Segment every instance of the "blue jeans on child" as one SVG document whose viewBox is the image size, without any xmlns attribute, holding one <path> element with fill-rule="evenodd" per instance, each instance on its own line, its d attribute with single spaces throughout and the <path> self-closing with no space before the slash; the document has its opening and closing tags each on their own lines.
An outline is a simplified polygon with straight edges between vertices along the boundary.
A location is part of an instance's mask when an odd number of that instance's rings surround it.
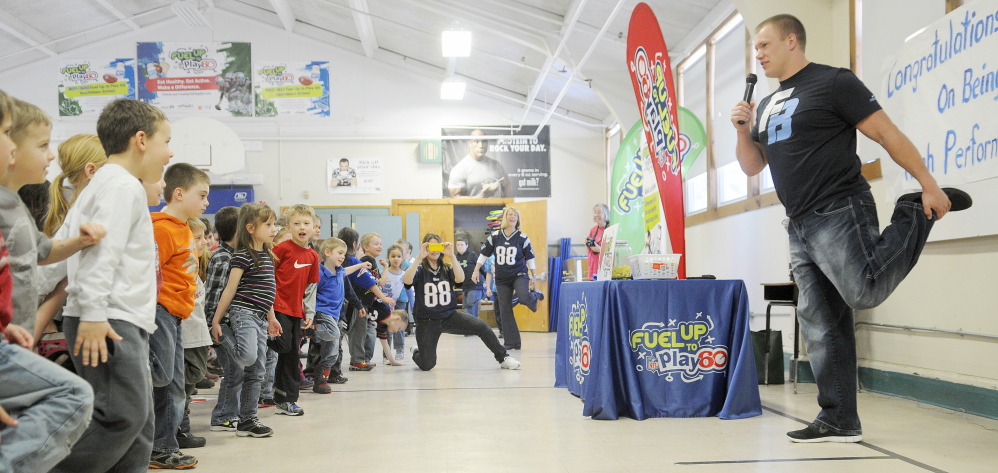
<svg viewBox="0 0 998 473">
<path fill-rule="evenodd" d="M 925 218 L 921 204 L 902 202 L 897 204 L 890 224 L 881 234 L 873 195 L 868 191 L 856 195 L 839 199 L 805 216 L 791 219 L 788 226 L 792 270 L 799 292 L 798 310 L 802 333 L 818 389 L 818 402 L 821 409 L 814 422 L 818 426 L 845 435 L 860 435 L 861 431 L 856 399 L 857 366 L 855 332 L 853 311 L 876 307 L 888 297 L 915 265 L 935 221 Z"/>
<path fill-rule="evenodd" d="M 153 384 L 153 397 L 155 417 L 155 439 L 153 445 L 153 452 L 179 452 L 179 445 L 176 436 L 177 431 L 182 421 L 186 396 L 184 354 L 181 325 L 181 319 L 169 313 L 164 306 L 157 304 L 156 311 L 157 330 L 149 336 L 151 373 Z"/>
<path fill-rule="evenodd" d="M 339 327 L 339 321 L 335 319 L 330 315 L 322 312 L 317 311 L 314 316 L 315 334 L 315 339 L 319 341 L 319 359 L 317 367 L 330 368 L 336 364 L 340 347 L 341 334 Z"/>
<path fill-rule="evenodd" d="M 260 393 L 260 386 L 264 376 L 264 364 L 266 356 L 267 319 L 265 314 L 233 306 L 228 312 L 230 323 L 222 325 L 221 347 L 225 354 L 219 357 L 223 364 L 224 375 L 218 401 L 212 412 L 211 425 L 217 425 L 237 418 L 241 421 L 256 418 Z"/>
<path fill-rule="evenodd" d="M 278 354 L 273 350 L 268 348 L 266 351 L 265 361 L 264 365 L 265 371 L 264 379 L 261 384 L 260 395 L 261 399 L 274 399 L 274 387 L 277 361 L 278 359 Z"/>
<path fill-rule="evenodd" d="M 0 435 L 0 471 L 20 473 L 48 471 L 70 453 L 70 448 L 83 434 L 91 418 L 94 399 L 93 389 L 87 382 L 45 358 L 21 347 L 9 343 L 0 335 L 0 394 L 0 404 L 18 423 L 17 427 L 3 426 Z"/>
<path fill-rule="evenodd" d="M 469 290 L 464 290 L 463 310 L 475 318 L 479 318 L 479 304 L 484 296 L 484 289 L 471 289 Z"/>
</svg>

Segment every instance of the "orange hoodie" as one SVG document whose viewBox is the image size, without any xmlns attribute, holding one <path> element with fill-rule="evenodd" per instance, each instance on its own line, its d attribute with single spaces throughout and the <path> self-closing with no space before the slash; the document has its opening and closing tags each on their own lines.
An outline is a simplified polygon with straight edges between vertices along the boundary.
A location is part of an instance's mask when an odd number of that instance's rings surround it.
<svg viewBox="0 0 998 473">
<path fill-rule="evenodd" d="M 169 313 L 181 319 L 187 319 L 193 311 L 198 267 L 197 257 L 193 249 L 195 245 L 192 234 L 186 222 L 162 212 L 151 213 L 163 280 L 162 287 L 158 295 L 157 302 L 165 307 Z"/>
</svg>

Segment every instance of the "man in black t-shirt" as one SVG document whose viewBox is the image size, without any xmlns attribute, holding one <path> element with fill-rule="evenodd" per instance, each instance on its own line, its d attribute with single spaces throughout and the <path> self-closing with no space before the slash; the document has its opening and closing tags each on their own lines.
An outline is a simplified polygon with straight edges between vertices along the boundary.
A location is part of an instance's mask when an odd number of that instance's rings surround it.
<svg viewBox="0 0 998 473">
<path fill-rule="evenodd" d="M 970 207 L 972 199 L 959 189 L 941 189 L 925 166 L 917 149 L 882 110 L 874 96 L 851 71 L 808 62 L 804 53 L 806 38 L 803 25 L 792 15 L 776 15 L 757 26 L 754 44 L 758 59 L 767 77 L 779 79 L 781 87 L 759 103 L 757 118 L 752 104 L 740 102 L 732 109 L 731 120 L 737 131 L 736 155 L 745 174 L 756 175 L 769 165 L 777 193 L 787 212 L 792 272 L 800 292 L 798 305 L 800 324 L 819 392 L 820 413 L 808 428 L 787 433 L 793 442 L 861 442 L 862 432 L 856 404 L 856 354 L 853 310 L 874 308 L 887 298 L 915 265 L 933 224 L 948 212 Z M 900 197 L 889 226 L 880 233 L 874 198 L 861 172 L 861 163 L 856 153 L 856 129 L 885 148 L 893 160 L 918 181 L 924 191 Z"/>
</svg>

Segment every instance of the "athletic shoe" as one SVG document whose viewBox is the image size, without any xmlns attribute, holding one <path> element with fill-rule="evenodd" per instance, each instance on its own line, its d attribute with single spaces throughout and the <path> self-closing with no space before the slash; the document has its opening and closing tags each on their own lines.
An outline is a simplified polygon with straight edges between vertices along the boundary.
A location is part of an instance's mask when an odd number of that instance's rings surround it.
<svg viewBox="0 0 998 473">
<path fill-rule="evenodd" d="M 363 362 L 358 363 L 351 363 L 349 370 L 352 371 L 369 371 L 373 369 L 375 365 Z"/>
<path fill-rule="evenodd" d="M 404 351 L 405 350 L 398 350 L 395 352 L 395 356 L 396 360 L 402 360 L 405 358 Z"/>
<path fill-rule="evenodd" d="M 852 435 L 837 433 L 827 429 L 815 426 L 814 424 L 809 424 L 806 428 L 799 430 L 788 432 L 787 435 L 793 443 L 815 443 L 824 442 L 853 443 L 862 441 L 862 435 Z"/>
<path fill-rule="evenodd" d="M 947 187 L 942 189 L 950 200 L 951 204 L 950 212 L 962 211 L 971 207 L 973 203 L 972 198 L 965 192 L 956 188 Z M 904 195 L 898 198 L 897 202 L 908 201 L 921 204 L 922 200 L 922 192 L 913 192 Z"/>
<path fill-rule="evenodd" d="M 218 424 L 214 424 L 210 425 L 210 431 L 223 431 L 234 432 L 237 430 L 237 426 L 238 422 L 235 420 L 230 420 Z"/>
<path fill-rule="evenodd" d="M 179 448 L 183 449 L 198 448 L 206 446 L 206 439 L 203 437 L 194 436 L 192 433 L 182 434 L 178 433 L 177 438 Z"/>
<path fill-rule="evenodd" d="M 198 389 L 210 389 L 214 388 L 215 384 L 214 382 L 206 377 L 197 382 L 195 386 Z"/>
<path fill-rule="evenodd" d="M 280 402 L 276 407 L 276 414 L 286 415 L 291 416 L 301 416 L 304 414 L 304 410 L 295 403 L 293 402 Z"/>
<path fill-rule="evenodd" d="M 301 380 L 300 379 L 299 390 L 307 390 L 312 389 L 314 385 L 314 381 L 308 378 L 305 378 Z"/>
<path fill-rule="evenodd" d="M 531 291 L 535 294 L 537 302 L 538 301 L 543 301 L 545 298 L 544 294 L 542 292 L 535 290 L 536 291 Z"/>
<path fill-rule="evenodd" d="M 184 470 L 194 468 L 197 463 L 197 459 L 192 456 L 183 454 L 179 452 L 152 452 L 149 467 L 151 469 L 171 469 Z"/>
<path fill-rule="evenodd" d="M 269 407 L 274 407 L 277 405 L 276 401 L 272 398 L 261 398 L 258 403 L 258 407 L 264 408 Z"/>
<path fill-rule="evenodd" d="M 339 374 L 337 374 L 329 379 L 328 381 L 329 383 L 338 384 L 343 384 L 347 382 L 348 380 L 349 379 Z"/>
<path fill-rule="evenodd" d="M 521 366 L 520 362 L 514 358 L 510 356 L 506 356 L 504 360 L 501 363 L 501 368 L 511 370 L 519 370 Z"/>
<path fill-rule="evenodd" d="M 262 424 L 257 417 L 249 420 L 241 421 L 239 423 L 237 431 L 237 436 L 242 437 L 251 437 L 258 438 L 273 436 L 273 429 Z"/>
</svg>

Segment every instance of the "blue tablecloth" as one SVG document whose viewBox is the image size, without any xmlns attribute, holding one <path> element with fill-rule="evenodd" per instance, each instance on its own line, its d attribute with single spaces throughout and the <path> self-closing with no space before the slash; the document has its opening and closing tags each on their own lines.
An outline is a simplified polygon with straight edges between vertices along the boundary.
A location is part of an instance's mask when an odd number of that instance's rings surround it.
<svg viewBox="0 0 998 473">
<path fill-rule="evenodd" d="M 651 417 L 694 417 L 717 416 L 723 419 L 735 419 L 762 415 L 749 325 L 748 298 L 744 282 L 739 280 L 635 280 L 566 283 L 562 285 L 558 310 L 558 330 L 555 363 L 556 387 L 565 387 L 584 401 L 583 414 L 598 419 L 616 419 L 621 415 L 641 420 Z"/>
</svg>

